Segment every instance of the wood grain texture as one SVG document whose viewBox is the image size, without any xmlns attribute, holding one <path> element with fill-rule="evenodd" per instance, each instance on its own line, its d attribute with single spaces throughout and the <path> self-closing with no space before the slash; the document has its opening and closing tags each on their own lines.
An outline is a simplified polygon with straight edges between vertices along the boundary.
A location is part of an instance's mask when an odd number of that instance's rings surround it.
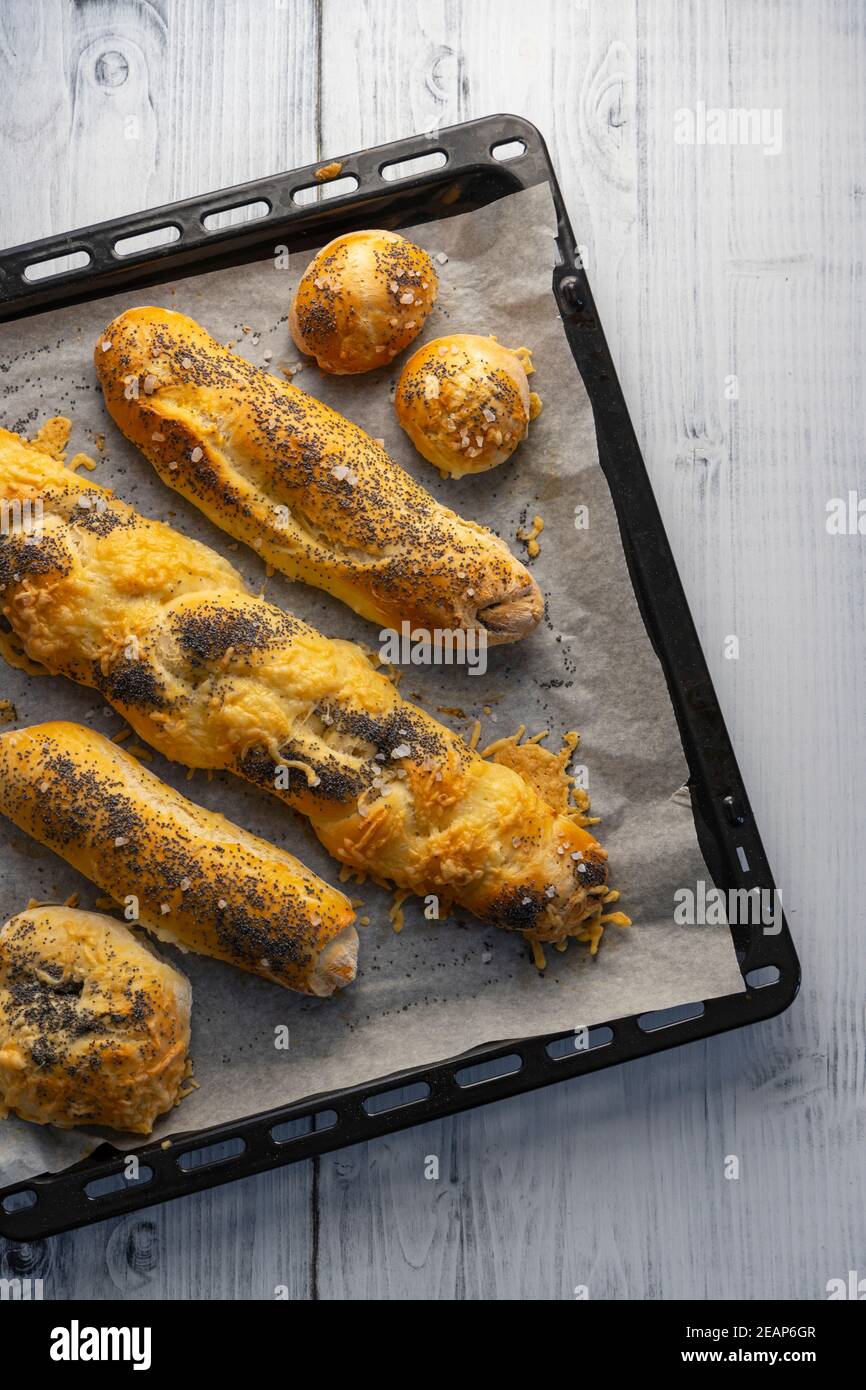
<svg viewBox="0 0 866 1390">
<path fill-rule="evenodd" d="M 0 1273 L 43 1276 L 50 1296 L 267 1298 L 284 1285 L 292 1297 L 421 1299 L 570 1298 L 584 1284 L 591 1298 L 823 1298 L 827 1279 L 866 1268 L 865 967 L 860 911 L 866 884 L 858 809 L 866 766 L 864 743 L 863 538 L 827 535 L 826 501 L 866 487 L 861 441 L 864 410 L 865 15 L 857 0 L 773 0 L 707 5 L 697 0 L 320 0 L 166 0 L 154 5 L 129 0 L 8 0 L 3 8 L 0 67 L 7 99 L 0 117 L 4 245 L 412 133 L 503 109 L 535 120 L 548 140 L 704 646 L 802 958 L 802 998 L 778 1020 L 35 1246 L 0 1246 Z M 775 156 L 754 145 L 681 145 L 674 140 L 675 114 L 697 106 L 781 110 L 783 141 Z M 726 1155 L 740 1159 L 739 1180 L 724 1179 Z M 739 658 L 724 656 L 729 636 L 739 639 Z M 429 1157 L 438 1158 L 439 1178 L 424 1177 Z"/>
</svg>

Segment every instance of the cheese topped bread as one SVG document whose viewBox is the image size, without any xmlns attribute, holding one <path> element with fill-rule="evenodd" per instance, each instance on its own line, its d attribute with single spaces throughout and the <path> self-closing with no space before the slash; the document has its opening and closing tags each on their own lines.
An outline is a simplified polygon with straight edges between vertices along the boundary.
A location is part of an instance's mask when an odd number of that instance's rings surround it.
<svg viewBox="0 0 866 1390">
<path fill-rule="evenodd" d="M 217 342 L 190 317 L 160 308 L 143 307 L 128 310 L 108 325 L 96 345 L 94 359 L 108 411 L 125 436 L 139 448 L 167 484 L 200 508 L 211 521 L 252 548 L 277 571 L 329 592 L 370 621 L 399 631 L 403 622 L 431 631 L 478 630 L 490 645 L 516 641 L 531 632 L 542 616 L 543 600 L 537 583 L 497 535 L 441 505 L 388 456 L 383 444 L 303 390 L 256 367 Z"/>
<path fill-rule="evenodd" d="M 62 906 L 42 906 L 15 915 L 0 930 L 0 1114 L 13 1113 L 26 1120 L 55 1126 L 100 1125 L 148 1135 L 156 1118 L 177 1103 L 188 1067 L 191 991 L 188 979 L 121 923 L 103 915 Z"/>
<path fill-rule="evenodd" d="M 592 939 L 607 891 L 606 853 L 587 828 L 549 804 L 515 768 L 485 760 L 418 706 L 401 699 L 393 683 L 352 643 L 329 638 L 247 590 L 241 576 L 219 555 L 161 523 L 144 518 L 107 491 L 16 436 L 0 430 L 0 501 L 42 500 L 41 534 L 0 536 L 2 611 L 30 659 L 100 691 L 148 743 L 190 767 L 226 769 L 266 789 L 309 818 L 321 841 L 345 866 L 415 893 L 457 903 L 491 923 L 521 932 L 535 942 Z"/>
</svg>

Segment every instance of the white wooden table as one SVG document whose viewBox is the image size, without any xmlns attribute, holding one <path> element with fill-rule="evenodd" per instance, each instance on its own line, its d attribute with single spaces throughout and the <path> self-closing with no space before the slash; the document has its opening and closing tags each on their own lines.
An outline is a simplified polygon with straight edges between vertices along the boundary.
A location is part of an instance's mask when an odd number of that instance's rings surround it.
<svg viewBox="0 0 866 1390">
<path fill-rule="evenodd" d="M 0 1246 L 0 1274 L 42 1277 L 49 1297 L 270 1298 L 281 1285 L 295 1298 L 564 1299 L 583 1283 L 593 1298 L 826 1297 L 827 1279 L 866 1272 L 866 960 L 863 801 L 866 658 L 863 630 L 864 537 L 827 534 L 827 500 L 866 490 L 863 437 L 866 11 L 842 0 L 532 0 L 5 0 L 0 11 L 0 244 L 9 245 L 482 114 L 508 109 L 536 121 L 549 142 L 688 594 L 802 960 L 805 987 L 793 1009 L 775 1021 L 32 1246 Z M 780 110 L 782 149 L 766 155 L 760 144 L 679 144 L 677 113 L 701 108 Z M 427 1154 L 440 1156 L 441 1180 L 424 1180 Z M 725 1180 L 725 1159 L 739 1156 L 739 1180 Z M 738 637 L 739 658 L 725 658 L 728 637 Z"/>
</svg>

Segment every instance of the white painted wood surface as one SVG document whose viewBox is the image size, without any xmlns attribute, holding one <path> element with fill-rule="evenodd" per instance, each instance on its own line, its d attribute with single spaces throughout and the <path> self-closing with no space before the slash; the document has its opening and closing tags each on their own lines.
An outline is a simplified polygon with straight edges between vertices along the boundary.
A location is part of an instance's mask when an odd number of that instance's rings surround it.
<svg viewBox="0 0 866 1390">
<path fill-rule="evenodd" d="M 826 501 L 866 487 L 863 447 L 866 16 L 858 0 L 753 0 L 720 5 L 690 0 L 232 0 L 5 0 L 0 13 L 0 245 L 8 245 L 477 115 L 509 109 L 536 121 L 549 142 L 705 649 L 801 954 L 805 986 L 792 1011 L 760 1026 L 32 1246 L 0 1245 L 0 1274 L 42 1275 L 50 1297 L 270 1298 L 281 1284 L 296 1298 L 564 1299 L 586 1284 L 591 1298 L 824 1298 L 827 1279 L 866 1268 L 866 1065 L 863 788 L 864 738 L 863 537 L 827 535 Z M 782 150 L 675 142 L 675 111 L 699 104 L 781 110 Z M 441 1179 L 425 1181 L 424 1158 L 439 1155 Z M 739 1181 L 723 1178 L 729 1154 L 740 1157 Z M 739 659 L 723 657 L 727 636 L 739 638 Z"/>
</svg>

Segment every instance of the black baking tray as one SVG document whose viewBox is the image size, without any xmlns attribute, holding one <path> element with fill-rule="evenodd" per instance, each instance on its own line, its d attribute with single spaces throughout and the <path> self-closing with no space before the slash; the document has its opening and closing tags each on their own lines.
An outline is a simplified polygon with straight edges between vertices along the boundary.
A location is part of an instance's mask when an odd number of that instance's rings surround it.
<svg viewBox="0 0 866 1390">
<path fill-rule="evenodd" d="M 317 184 L 315 165 L 0 252 L 0 323 L 107 294 L 274 255 L 275 244 L 302 251 L 352 228 L 374 225 L 394 229 L 463 213 L 519 190 L 547 182 L 557 209 L 558 229 L 551 285 L 572 351 L 593 406 L 600 458 L 613 498 L 634 589 L 647 630 L 667 679 L 688 765 L 698 838 L 715 883 L 720 889 L 775 890 L 774 884 L 671 552 L 544 140 L 536 127 L 518 116 L 496 115 L 337 158 L 341 183 Z M 32 1240 L 176 1197 L 771 1017 L 791 1004 L 799 988 L 799 964 L 785 921 L 776 935 L 746 923 L 730 927 L 747 991 L 660 1013 L 620 1018 L 591 1030 L 578 1051 L 573 1032 L 497 1043 L 431 1066 L 422 1066 L 204 1130 L 183 1133 L 136 1148 L 142 1179 L 134 1185 L 124 1178 L 124 1156 L 107 1144 L 73 1167 L 0 1190 L 0 1234 L 19 1240 Z M 174 242 L 121 256 L 115 243 L 171 227 L 179 234 Z M 88 264 L 30 281 L 26 268 L 76 253 L 88 256 Z M 264 216 L 209 230 L 205 218 L 264 203 Z M 384 170 L 412 161 L 411 169 Z"/>
</svg>

